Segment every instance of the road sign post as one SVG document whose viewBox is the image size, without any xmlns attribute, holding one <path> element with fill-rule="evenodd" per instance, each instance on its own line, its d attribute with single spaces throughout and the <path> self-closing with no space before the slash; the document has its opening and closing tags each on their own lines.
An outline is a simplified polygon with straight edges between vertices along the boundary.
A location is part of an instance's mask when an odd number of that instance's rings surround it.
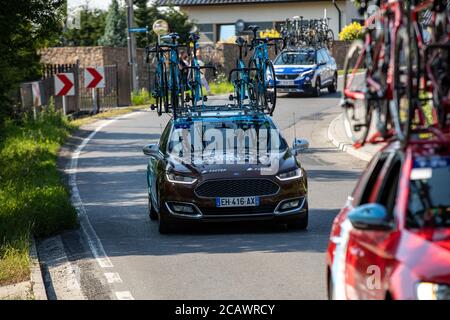
<svg viewBox="0 0 450 320">
<path fill-rule="evenodd" d="M 97 93 L 97 88 L 105 88 L 105 76 L 104 67 L 85 67 L 85 73 L 84 77 L 85 81 L 85 87 L 92 90 L 93 108 L 93 113 L 95 114 L 99 112 L 98 98 Z"/>
<path fill-rule="evenodd" d="M 54 78 L 55 82 L 55 95 L 58 96 L 62 96 L 63 110 L 63 114 L 67 116 L 67 96 L 75 96 L 74 75 L 73 73 L 58 73 L 60 74 L 56 74 Z"/>
<path fill-rule="evenodd" d="M 169 27 L 168 22 L 162 19 L 159 19 L 154 22 L 152 26 L 152 30 L 158 35 L 158 44 L 160 44 L 160 41 L 161 35 L 165 34 L 169 31 Z"/>
</svg>

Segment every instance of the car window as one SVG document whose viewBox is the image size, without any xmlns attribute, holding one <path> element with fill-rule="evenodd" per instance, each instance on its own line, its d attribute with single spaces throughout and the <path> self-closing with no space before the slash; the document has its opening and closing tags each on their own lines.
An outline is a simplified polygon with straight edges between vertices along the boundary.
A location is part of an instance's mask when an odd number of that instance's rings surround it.
<svg viewBox="0 0 450 320">
<path fill-rule="evenodd" d="M 168 138 L 169 138 L 172 126 L 172 121 L 169 121 L 161 135 L 159 143 L 159 149 L 164 155 L 167 149 Z"/>
<path fill-rule="evenodd" d="M 331 55 L 330 55 L 328 50 L 325 50 L 323 51 L 326 58 L 326 61 L 329 62 L 332 60 Z"/>
<path fill-rule="evenodd" d="M 315 56 L 314 52 L 306 51 L 286 51 L 282 53 L 275 59 L 274 65 L 311 65 L 315 64 Z"/>
<path fill-rule="evenodd" d="M 318 52 L 319 57 L 318 59 L 319 63 L 327 62 L 326 61 L 326 59 L 324 55 L 322 50 Z"/>
<path fill-rule="evenodd" d="M 414 162 L 410 177 L 410 190 L 407 215 L 407 225 L 412 228 L 433 227 L 450 227 L 450 189 L 448 186 L 450 179 L 450 156 L 433 156 L 424 157 L 418 157 Z"/>
<path fill-rule="evenodd" d="M 361 194 L 361 196 L 357 204 L 358 205 L 360 205 L 368 203 L 380 173 L 389 155 L 388 153 L 382 153 L 375 163 L 372 168 L 373 168 L 372 171 L 367 173 L 368 175 L 366 179 L 365 180 L 365 185 L 363 186 L 363 190 Z"/>
<path fill-rule="evenodd" d="M 395 205 L 401 168 L 401 160 L 399 156 L 395 156 L 393 160 L 388 163 L 389 167 L 385 176 L 383 180 L 380 188 L 378 193 L 376 202 L 384 206 L 386 209 L 389 215 L 393 217 L 393 213 Z"/>
</svg>

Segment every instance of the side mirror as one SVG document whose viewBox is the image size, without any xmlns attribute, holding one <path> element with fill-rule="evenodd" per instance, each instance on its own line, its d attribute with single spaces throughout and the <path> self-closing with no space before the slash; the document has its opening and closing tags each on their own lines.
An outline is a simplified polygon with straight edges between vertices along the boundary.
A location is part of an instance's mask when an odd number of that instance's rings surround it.
<svg viewBox="0 0 450 320">
<path fill-rule="evenodd" d="M 157 144 L 150 144 L 143 147 L 143 153 L 148 156 L 158 156 L 159 152 Z"/>
<path fill-rule="evenodd" d="M 348 217 L 353 226 L 357 229 L 368 230 L 389 230 L 393 228 L 392 222 L 389 216 L 385 207 L 379 204 L 373 203 L 369 203 L 355 208 L 349 212 Z"/>
<path fill-rule="evenodd" d="M 321 66 L 326 65 L 326 62 L 320 62 L 319 61 L 318 66 Z"/>
<path fill-rule="evenodd" d="M 305 139 L 295 138 L 292 145 L 292 149 L 297 153 L 305 150 L 309 148 L 309 142 Z"/>
</svg>

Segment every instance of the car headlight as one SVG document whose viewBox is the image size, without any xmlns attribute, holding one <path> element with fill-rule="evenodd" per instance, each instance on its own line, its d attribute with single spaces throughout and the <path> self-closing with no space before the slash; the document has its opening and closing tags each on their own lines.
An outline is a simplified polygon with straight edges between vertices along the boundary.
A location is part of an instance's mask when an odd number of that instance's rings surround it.
<svg viewBox="0 0 450 320">
<path fill-rule="evenodd" d="M 276 176 L 279 180 L 284 181 L 290 180 L 297 179 L 302 177 L 302 170 L 299 168 L 297 168 L 297 169 L 283 173 L 279 174 Z"/>
<path fill-rule="evenodd" d="M 450 300 L 450 285 L 432 283 L 428 282 L 419 282 L 416 289 L 417 291 L 417 296 L 418 300 Z"/>
<path fill-rule="evenodd" d="M 173 183 L 188 184 L 192 184 L 196 182 L 197 180 L 197 179 L 192 177 L 180 175 L 172 172 L 168 172 L 170 173 L 166 173 L 166 176 L 168 181 Z"/>
<path fill-rule="evenodd" d="M 305 72 L 304 72 L 300 74 L 301 79 L 302 78 L 306 76 L 307 75 L 313 76 L 312 75 L 314 72 L 314 70 L 310 70 Z"/>
</svg>

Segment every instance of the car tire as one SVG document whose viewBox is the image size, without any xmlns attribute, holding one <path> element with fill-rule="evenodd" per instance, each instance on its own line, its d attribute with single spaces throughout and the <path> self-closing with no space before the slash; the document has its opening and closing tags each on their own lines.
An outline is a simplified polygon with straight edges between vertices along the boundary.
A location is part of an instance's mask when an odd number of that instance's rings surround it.
<svg viewBox="0 0 450 320">
<path fill-rule="evenodd" d="M 329 93 L 335 93 L 337 90 L 337 75 L 336 73 L 333 77 L 332 83 L 328 88 Z"/>
<path fill-rule="evenodd" d="M 292 221 L 287 224 L 288 228 L 290 229 L 299 230 L 303 230 L 307 229 L 308 223 L 308 211 L 307 211 L 305 216 L 303 216 Z"/>
<path fill-rule="evenodd" d="M 159 218 L 158 230 L 160 234 L 166 234 L 170 233 L 171 229 L 171 227 L 167 220 L 165 219 L 163 215 L 162 216 L 160 213 Z"/>
<path fill-rule="evenodd" d="M 315 98 L 316 97 L 320 97 L 321 91 L 321 89 L 320 78 L 317 78 L 315 85 L 313 94 Z"/>
<path fill-rule="evenodd" d="M 158 215 L 151 202 L 151 198 L 149 194 L 148 199 L 148 209 L 150 220 L 154 221 L 158 220 Z"/>
</svg>

